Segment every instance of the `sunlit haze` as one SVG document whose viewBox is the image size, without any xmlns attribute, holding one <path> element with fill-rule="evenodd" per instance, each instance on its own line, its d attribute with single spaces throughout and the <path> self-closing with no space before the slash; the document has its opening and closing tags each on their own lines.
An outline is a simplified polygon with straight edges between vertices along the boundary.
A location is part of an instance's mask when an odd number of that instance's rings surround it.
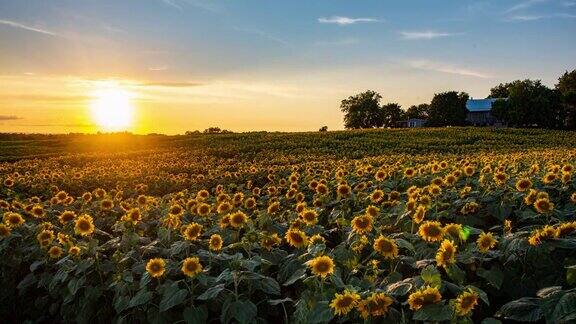
<svg viewBox="0 0 576 324">
<path fill-rule="evenodd" d="M 576 3 L 572 1 L 489 0 L 483 1 L 330 1 L 234 1 L 196 0 L 94 1 L 0 0 L 0 132 L 55 133 L 113 131 L 176 134 L 216 126 L 236 131 L 266 130 L 271 131 L 311 131 L 325 125 L 331 130 L 343 128 L 340 100 L 358 92 L 372 89 L 382 94 L 384 102 L 397 102 L 406 110 L 410 105 L 430 102 L 434 93 L 450 90 L 465 91 L 475 98 L 485 98 L 492 87 L 502 82 L 525 78 L 540 79 L 548 86 L 553 86 L 564 71 L 573 69 L 576 55 Z"/>
</svg>

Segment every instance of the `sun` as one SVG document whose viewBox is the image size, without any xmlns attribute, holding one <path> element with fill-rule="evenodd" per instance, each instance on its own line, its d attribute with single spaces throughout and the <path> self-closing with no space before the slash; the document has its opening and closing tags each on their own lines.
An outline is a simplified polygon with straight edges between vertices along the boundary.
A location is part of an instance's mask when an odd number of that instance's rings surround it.
<svg viewBox="0 0 576 324">
<path fill-rule="evenodd" d="M 133 93 L 123 88 L 115 82 L 97 83 L 92 94 L 92 99 L 89 104 L 93 121 L 102 129 L 108 131 L 120 131 L 125 130 L 132 126 L 134 116 Z"/>
</svg>

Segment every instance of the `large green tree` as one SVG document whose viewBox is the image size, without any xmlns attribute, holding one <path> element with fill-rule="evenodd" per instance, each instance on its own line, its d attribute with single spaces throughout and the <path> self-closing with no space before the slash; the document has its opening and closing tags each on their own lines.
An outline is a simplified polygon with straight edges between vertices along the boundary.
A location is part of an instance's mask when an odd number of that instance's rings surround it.
<svg viewBox="0 0 576 324">
<path fill-rule="evenodd" d="M 393 128 L 398 126 L 398 121 L 402 120 L 404 112 L 399 104 L 395 103 L 388 103 L 390 104 L 383 105 L 382 108 L 384 116 L 384 127 L 391 127 Z"/>
<path fill-rule="evenodd" d="M 565 72 L 559 79 L 556 85 L 556 89 L 560 94 L 564 112 L 565 116 L 565 127 L 572 130 L 576 129 L 576 70 L 569 72 Z"/>
<path fill-rule="evenodd" d="M 406 119 L 427 119 L 430 105 L 428 104 L 421 104 L 417 105 L 413 105 L 408 108 L 404 115 Z"/>
<path fill-rule="evenodd" d="M 517 80 L 512 82 L 499 85 L 491 90 L 491 97 L 508 98 L 507 100 L 498 101 L 493 105 L 492 113 L 495 117 L 503 121 L 510 126 L 519 127 L 562 128 L 565 118 L 563 110 L 560 104 L 560 97 L 558 92 L 549 88 L 542 84 L 540 80 Z"/>
<path fill-rule="evenodd" d="M 342 100 L 340 108 L 344 115 L 344 126 L 348 129 L 373 128 L 382 127 L 384 124 L 384 112 L 380 105 L 381 95 L 375 91 L 369 90 L 359 94 L 351 96 L 349 98 Z"/>
<path fill-rule="evenodd" d="M 467 112 L 466 107 L 466 103 L 469 97 L 468 93 L 462 92 L 450 91 L 441 93 L 435 94 L 432 100 L 428 111 L 429 117 L 427 125 L 434 126 L 456 126 L 465 125 Z"/>
</svg>

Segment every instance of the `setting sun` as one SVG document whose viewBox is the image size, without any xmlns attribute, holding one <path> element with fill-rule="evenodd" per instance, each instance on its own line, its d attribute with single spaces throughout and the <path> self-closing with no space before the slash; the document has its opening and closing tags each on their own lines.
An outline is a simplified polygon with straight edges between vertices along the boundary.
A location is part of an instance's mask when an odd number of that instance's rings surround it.
<svg viewBox="0 0 576 324">
<path fill-rule="evenodd" d="M 97 86 L 92 95 L 92 99 L 90 103 L 90 108 L 93 120 L 101 129 L 108 131 L 118 131 L 125 130 L 132 125 L 134 114 L 134 107 L 132 101 L 134 95 L 130 92 L 124 89 L 115 83 L 105 83 Z"/>
</svg>

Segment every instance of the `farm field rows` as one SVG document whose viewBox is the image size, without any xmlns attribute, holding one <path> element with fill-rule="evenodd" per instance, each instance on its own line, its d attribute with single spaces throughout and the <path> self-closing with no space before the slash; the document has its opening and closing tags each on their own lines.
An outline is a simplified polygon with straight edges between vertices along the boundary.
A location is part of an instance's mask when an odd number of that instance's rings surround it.
<svg viewBox="0 0 576 324">
<path fill-rule="evenodd" d="M 420 321 L 472 323 L 496 323 L 509 320 L 566 323 L 576 321 L 576 137 L 574 132 L 501 129 L 448 128 L 439 129 L 358 131 L 318 133 L 260 133 L 179 136 L 81 135 L 1 135 L 0 140 L 0 228 L 0 316 L 8 322 L 24 321 L 242 323 L 292 322 L 299 323 L 354 322 L 383 323 L 410 323 Z"/>
</svg>

